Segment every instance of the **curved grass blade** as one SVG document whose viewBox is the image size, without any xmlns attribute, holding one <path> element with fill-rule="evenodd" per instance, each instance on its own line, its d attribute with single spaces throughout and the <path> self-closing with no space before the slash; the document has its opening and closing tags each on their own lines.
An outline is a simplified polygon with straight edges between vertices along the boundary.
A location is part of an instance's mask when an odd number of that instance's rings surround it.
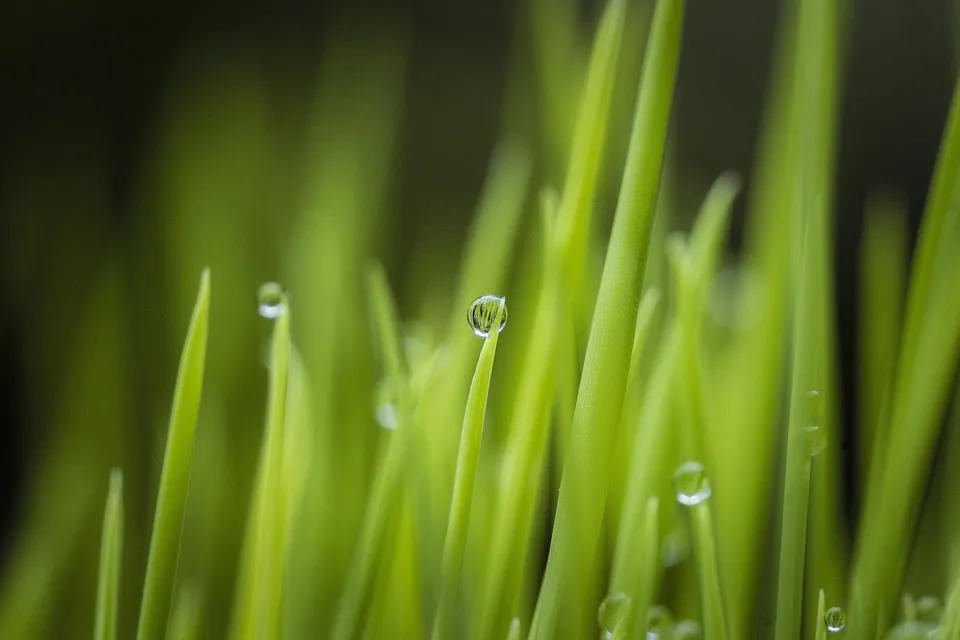
<svg viewBox="0 0 960 640">
<path fill-rule="evenodd" d="M 453 616 L 458 594 L 460 578 L 481 443 L 488 395 L 499 334 L 498 328 L 505 308 L 502 301 L 495 315 L 490 334 L 485 340 L 481 350 L 467 400 L 460 441 L 455 481 L 441 566 L 441 591 L 432 634 L 433 640 L 440 640 L 450 637 L 453 624 Z"/>
<path fill-rule="evenodd" d="M 629 351 L 632 341 L 662 163 L 682 33 L 683 0 L 660 0 L 657 4 L 639 92 L 629 152 L 589 340 L 560 491 L 547 566 L 537 605 L 531 638 L 555 638 L 562 613 L 573 622 L 567 629 L 573 631 L 584 628 L 585 604 L 577 595 L 578 586 L 588 584 L 600 531 L 609 475 L 608 463 L 619 422 L 629 365 Z"/>
<path fill-rule="evenodd" d="M 99 577 L 94 636 L 95 640 L 114 640 L 117 636 L 117 621 L 123 545 L 123 473 L 118 467 L 111 471 L 109 488 L 104 516 L 101 541 Z"/>
<path fill-rule="evenodd" d="M 201 277 L 200 288 L 181 359 L 174 395 L 151 539 L 137 634 L 138 640 L 158 640 L 164 636 L 170 611 L 179 552 L 180 538 L 192 463 L 196 425 L 202 387 L 208 324 L 210 292 L 210 271 L 205 269 Z"/>
<path fill-rule="evenodd" d="M 514 614 L 524 573 L 537 495 L 542 487 L 542 474 L 550 430 L 550 414 L 557 376 L 554 349 L 560 329 L 561 260 L 556 234 L 556 218 L 555 200 L 547 189 L 541 195 L 541 218 L 544 228 L 544 253 L 543 282 L 539 290 L 531 336 L 524 353 L 518 391 L 512 411 L 502 471 L 502 489 L 498 496 L 487 561 L 480 592 L 479 615 L 475 616 L 471 636 L 485 640 L 500 636 L 507 615 Z"/>
</svg>

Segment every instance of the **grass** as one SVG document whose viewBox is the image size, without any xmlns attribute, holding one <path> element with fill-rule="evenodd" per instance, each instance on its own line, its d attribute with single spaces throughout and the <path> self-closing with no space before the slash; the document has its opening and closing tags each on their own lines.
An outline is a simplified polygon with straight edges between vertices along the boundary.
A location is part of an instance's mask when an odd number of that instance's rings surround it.
<svg viewBox="0 0 960 640">
<path fill-rule="evenodd" d="M 497 145 L 462 248 L 445 229 L 410 228 L 390 207 L 419 188 L 393 183 L 402 129 L 408 43 L 402 29 L 332 37 L 314 96 L 302 87 L 276 98 L 238 58 L 198 67 L 158 135 L 154 216 L 145 211 L 137 249 L 100 265 L 69 350 L 36 346 L 62 369 L 48 431 L 30 475 L 23 520 L 11 542 L 0 595 L 0 637 L 43 639 L 92 628 L 96 638 L 381 638 L 501 640 L 571 638 L 686 638 L 698 627 L 704 640 L 836 637 L 827 627 L 828 606 L 843 608 L 848 638 L 931 637 L 960 640 L 960 510 L 954 497 L 960 458 L 960 255 L 960 213 L 955 201 L 960 173 L 960 88 L 954 96 L 916 245 L 911 251 L 906 200 L 882 188 L 868 198 L 860 251 L 855 410 L 845 414 L 833 273 L 835 172 L 845 32 L 838 7 L 828 0 L 785 2 L 753 176 L 719 175 L 694 212 L 669 192 L 677 174 L 671 119 L 684 36 L 684 0 L 610 0 L 581 34 L 575 1 L 530 0 L 517 27 L 511 70 Z M 167 338 L 186 316 L 197 272 L 209 262 L 218 274 L 215 298 L 205 268 L 184 343 L 167 431 L 138 430 L 134 404 L 166 387 L 176 348 Z M 509 330 L 478 340 L 464 318 L 471 301 L 485 294 L 510 298 Z M 710 495 L 679 501 L 672 477 L 682 463 L 696 463 Z M 270 273 L 287 286 L 272 286 L 267 322 L 250 299 Z M 135 314 L 133 301 L 165 292 L 167 314 Z M 746 199 L 742 252 L 730 249 L 741 191 Z M 434 184 L 429 207 L 449 208 L 442 184 Z M 287 115 L 284 132 L 274 128 L 273 108 Z M 844 452 L 844 433 L 855 433 L 856 453 Z M 645 47 L 642 74 L 629 58 Z M 112 468 L 106 497 L 96 489 Z"/>
<path fill-rule="evenodd" d="M 147 640 L 164 637 L 171 609 L 180 547 L 181 534 L 193 459 L 195 436 L 203 379 L 208 328 L 210 297 L 210 272 L 205 270 L 202 276 L 196 304 L 187 334 L 175 390 L 153 524 L 137 634 L 138 640 Z"/>
</svg>

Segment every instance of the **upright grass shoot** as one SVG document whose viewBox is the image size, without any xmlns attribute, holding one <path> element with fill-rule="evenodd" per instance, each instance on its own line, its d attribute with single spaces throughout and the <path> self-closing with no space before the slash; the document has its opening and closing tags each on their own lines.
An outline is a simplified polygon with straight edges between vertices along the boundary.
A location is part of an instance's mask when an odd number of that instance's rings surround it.
<svg viewBox="0 0 960 640">
<path fill-rule="evenodd" d="M 100 563 L 94 636 L 95 640 L 115 640 L 117 636 L 117 620 L 119 613 L 118 603 L 119 599 L 123 546 L 123 475 L 120 469 L 111 470 L 109 487 L 103 521 L 100 555 Z"/>
<path fill-rule="evenodd" d="M 467 400 L 461 433 L 455 480 L 441 565 L 441 591 L 432 634 L 433 640 L 440 640 L 452 636 L 454 629 L 453 621 L 457 599 L 478 461 L 480 452 L 487 401 L 502 317 L 505 312 L 505 301 L 501 298 L 481 350 Z"/>
<path fill-rule="evenodd" d="M 660 0 L 655 11 L 639 94 L 625 171 L 589 339 L 571 434 L 571 445 L 566 455 L 550 552 L 530 637 L 543 639 L 555 637 L 563 610 L 571 622 L 570 629 L 583 629 L 585 603 L 577 598 L 576 586 L 588 583 L 601 525 L 614 438 L 619 422 L 629 365 L 626 355 L 632 342 L 653 214 L 655 207 L 682 34 L 683 0 Z"/>
<path fill-rule="evenodd" d="M 200 288 L 184 347 L 176 384 L 153 525 L 137 635 L 138 640 L 158 640 L 164 636 L 170 613 L 180 545 L 180 538 L 193 458 L 196 426 L 203 380 L 210 299 L 210 277 L 208 269 L 203 271 Z"/>
</svg>

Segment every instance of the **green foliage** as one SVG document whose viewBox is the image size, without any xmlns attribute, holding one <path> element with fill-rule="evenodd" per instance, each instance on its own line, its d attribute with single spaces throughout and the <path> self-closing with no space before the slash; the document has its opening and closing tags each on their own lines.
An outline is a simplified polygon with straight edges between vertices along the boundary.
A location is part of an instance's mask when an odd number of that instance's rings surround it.
<svg viewBox="0 0 960 640">
<path fill-rule="evenodd" d="M 686 174 L 669 151 L 674 90 L 684 35 L 685 0 L 608 0 L 592 29 L 579 29 L 576 2 L 532 0 L 521 11 L 512 67 L 503 129 L 462 248 L 446 229 L 412 228 L 392 205 L 420 193 L 395 153 L 403 141 L 407 32 L 332 29 L 316 89 L 268 87 L 251 61 L 222 52 L 185 74 L 160 125 L 131 247 L 88 271 L 78 257 L 48 266 L 57 278 L 93 280 L 83 312 L 65 315 L 67 288 L 37 289 L 39 317 L 58 323 L 53 346 L 30 324 L 31 392 L 52 406 L 0 587 L 0 638 L 57 638 L 91 628 L 96 638 L 314 638 L 604 638 L 685 637 L 696 621 L 705 638 L 830 638 L 827 604 L 844 609 L 847 637 L 960 637 L 960 400 L 956 378 L 960 356 L 960 87 L 958 83 L 911 264 L 905 201 L 882 189 L 869 199 L 859 265 L 857 460 L 843 456 L 832 209 L 843 45 L 842 10 L 829 0 L 786 1 L 753 177 L 747 182 L 743 253 L 726 250 L 743 181 L 732 172 L 719 175 L 694 213 L 663 189 Z M 132 408 L 138 398 L 162 417 L 179 337 L 197 272 L 205 263 L 218 273 L 215 303 L 205 269 L 181 356 L 167 430 L 152 434 Z M 498 327 L 507 310 L 497 301 L 468 317 L 470 301 L 510 298 L 509 330 L 477 340 L 474 323 Z M 854 463 L 859 522 L 841 516 L 842 476 Z M 260 315 L 250 299 L 270 273 L 279 276 Z M 430 175 L 430 206 L 448 207 L 445 184 Z M 94 489 L 112 468 L 101 529 Z M 618 119 L 639 78 L 631 124 Z M 627 58 L 646 47 L 641 76 Z"/>
</svg>

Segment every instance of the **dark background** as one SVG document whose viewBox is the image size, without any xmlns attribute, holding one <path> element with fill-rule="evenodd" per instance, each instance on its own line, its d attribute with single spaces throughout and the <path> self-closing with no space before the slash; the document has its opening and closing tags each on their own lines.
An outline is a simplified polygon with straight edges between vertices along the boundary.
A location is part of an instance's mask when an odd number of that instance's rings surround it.
<svg viewBox="0 0 960 640">
<path fill-rule="evenodd" d="M 443 187 L 460 199 L 477 191 L 496 137 L 516 15 L 515 3 L 502 0 L 459 2 L 436 0 L 370 3 L 330 2 L 243 3 L 205 2 L 159 2 L 129 3 L 107 0 L 98 3 L 6 2 L 0 16 L 0 206 L 6 204 L 6 187 L 34 168 L 75 167 L 81 176 L 85 149 L 77 132 L 96 131 L 111 169 L 108 215 L 91 221 L 121 235 L 131 225 L 129 201 L 144 158 L 144 147 L 176 70 L 195 51 L 211 43 L 236 42 L 291 60 L 318 58 L 326 22 L 349 11 L 354 21 L 386 24 L 401 20 L 411 31 L 411 52 L 401 150 L 402 181 L 414 185 L 442 167 L 456 166 Z M 865 195 L 876 186 L 900 189 L 908 201 L 913 232 L 919 219 L 951 93 L 954 73 L 954 6 L 949 0 L 858 0 L 850 4 L 842 95 L 837 201 L 837 290 L 848 427 L 857 385 L 853 374 L 857 254 Z M 780 3 L 773 0 L 689 0 L 676 110 L 680 191 L 731 168 L 749 176 Z M 6 533 L 16 518 L 24 461 L 34 439 L 27 437 L 22 398 L 24 358 L 12 303 L 0 308 L 0 376 L 0 528 Z M 467 219 L 437 218 L 409 195 L 401 206 L 412 227 L 431 224 L 463 229 Z M 2 208 L 3 247 L 16 246 L 22 220 Z M 597 9 L 589 2 L 582 8 L 585 24 L 591 21 Z M 27 154 L 37 141 L 57 153 Z M 63 220 L 85 215 L 82 211 L 64 210 Z M 269 82 L 288 82 L 281 72 Z"/>
</svg>

